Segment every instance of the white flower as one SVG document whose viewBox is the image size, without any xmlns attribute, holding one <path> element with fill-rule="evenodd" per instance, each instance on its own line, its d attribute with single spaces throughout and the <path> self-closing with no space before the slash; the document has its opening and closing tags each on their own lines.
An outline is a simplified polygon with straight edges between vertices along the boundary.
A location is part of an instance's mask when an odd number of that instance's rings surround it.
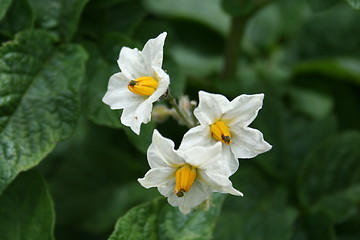
<svg viewBox="0 0 360 240">
<path fill-rule="evenodd" d="M 146 188 L 157 187 L 160 193 L 164 196 L 168 198 L 168 202 L 173 206 L 178 207 L 183 214 L 189 213 L 191 209 L 199 205 L 210 197 L 211 192 L 217 192 L 228 193 L 242 197 L 242 193 L 232 187 L 232 184 L 224 170 L 224 161 L 222 156 L 220 143 L 209 148 L 199 147 L 193 147 L 180 151 L 174 150 L 174 143 L 169 139 L 162 137 L 158 131 L 154 130 L 151 144 L 148 149 L 147 154 L 148 162 L 151 168 L 146 174 L 144 178 L 138 180 L 142 186 Z"/>
<path fill-rule="evenodd" d="M 257 116 L 259 109 L 261 110 L 264 94 L 244 95 L 240 95 L 230 102 L 227 98 L 219 94 L 212 94 L 201 91 L 199 93 L 199 106 L 194 110 L 194 114 L 199 121 L 200 125 L 189 130 L 185 135 L 179 149 L 186 149 L 192 146 L 212 146 L 219 142 L 222 142 L 222 151 L 228 161 L 228 174 L 232 175 L 237 170 L 239 162 L 236 158 L 252 158 L 259 154 L 267 151 L 271 149 L 271 145 L 264 141 L 262 133 L 255 129 L 247 127 Z"/>
<path fill-rule="evenodd" d="M 166 35 L 166 31 L 154 39 L 148 40 L 141 52 L 137 48 L 133 49 L 124 46 L 121 50 L 118 61 L 121 72 L 112 75 L 109 81 L 107 92 L 103 98 L 103 102 L 110 106 L 113 109 L 123 109 L 121 120 L 122 124 L 130 127 L 136 134 L 140 134 L 140 127 L 141 123 L 148 123 L 151 119 L 152 104 L 160 98 L 167 90 L 170 82 L 169 77 L 162 69 L 163 51 L 163 47 Z"/>
</svg>

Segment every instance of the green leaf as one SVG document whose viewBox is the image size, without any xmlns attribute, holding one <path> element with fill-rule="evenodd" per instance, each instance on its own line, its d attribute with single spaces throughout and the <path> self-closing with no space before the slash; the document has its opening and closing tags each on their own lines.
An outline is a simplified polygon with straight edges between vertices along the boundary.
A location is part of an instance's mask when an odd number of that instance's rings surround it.
<svg viewBox="0 0 360 240">
<path fill-rule="evenodd" d="M 9 8 L 12 1 L 13 0 L 2 0 L 0 3 L 0 22 L 5 15 L 8 9 Z"/>
<path fill-rule="evenodd" d="M 174 0 L 145 0 L 144 2 L 145 6 L 149 11 L 159 15 L 171 17 L 176 18 L 181 18 L 188 19 L 199 22 L 208 26 L 216 31 L 225 35 L 229 24 L 229 18 L 222 10 L 220 6 L 220 0 L 199 0 L 195 1 L 191 0 L 180 0 L 182 1 Z"/>
<path fill-rule="evenodd" d="M 53 31 L 60 36 L 61 39 L 70 40 L 74 33 L 75 33 L 80 16 L 83 9 L 88 0 L 52 0 L 50 3 L 46 0 L 28 0 L 36 16 L 36 25 L 42 28 Z"/>
<path fill-rule="evenodd" d="M 186 240 L 184 239 L 200 240 L 211 239 L 212 233 L 216 220 L 221 208 L 225 196 L 225 194 L 213 194 L 211 206 L 208 211 L 200 210 L 195 210 L 187 215 L 183 215 L 177 208 L 170 206 L 164 198 L 159 198 L 155 200 L 133 208 L 127 212 L 127 214 L 120 218 L 116 223 L 115 230 L 110 237 L 109 240 L 136 240 L 140 239 L 155 240 Z"/>
<path fill-rule="evenodd" d="M 303 203 L 306 207 L 314 206 L 314 204 L 324 198 L 347 190 L 360 183 L 360 148 L 360 132 L 348 132 L 337 136 L 327 142 L 317 149 L 307 160 L 301 172 L 299 179 L 299 184 L 300 196 Z M 350 197 L 354 195 L 350 193 L 346 193 Z M 335 197 L 335 199 L 339 199 L 339 197 Z M 344 200 L 348 199 L 347 196 Z"/>
<path fill-rule="evenodd" d="M 348 81 L 360 85 L 360 70 L 358 67 L 360 64 L 360 59 L 354 58 L 329 58 L 327 59 L 315 60 L 311 60 L 298 63 L 294 68 L 294 73 L 297 75 L 302 75 L 319 74 L 327 78 L 337 79 L 341 81 Z"/>
<path fill-rule="evenodd" d="M 319 11 L 324 10 L 331 7 L 332 6 L 337 2 L 340 0 L 307 0 L 308 4 L 310 5 L 311 9 L 315 11 Z"/>
<path fill-rule="evenodd" d="M 20 175 L 7 189 L 0 197 L 0 240 L 7 240 L 22 239 L 31 240 L 50 240 L 54 239 L 53 234 L 55 217 L 52 200 L 44 180 L 36 173 L 31 171 Z"/>
<path fill-rule="evenodd" d="M 86 53 L 77 45 L 65 45 L 55 46 L 55 41 L 48 33 L 41 31 L 27 31 L 18 34 L 14 41 L 4 44 L 0 49 L 0 134 L 0 192 L 14 179 L 19 172 L 24 171 L 36 165 L 53 149 L 57 142 L 66 138 L 71 134 L 77 120 L 79 112 L 79 85 L 84 73 L 84 65 L 86 58 Z"/>
<path fill-rule="evenodd" d="M 348 4 L 352 7 L 357 10 L 360 10 L 360 0 L 347 0 Z"/>
<path fill-rule="evenodd" d="M 33 27 L 34 21 L 34 17 L 31 9 L 29 4 L 27 0 L 18 0 L 13 2 L 4 18 L 0 23 L 0 32 L 12 38 L 16 33 L 22 30 L 25 30 Z"/>
<path fill-rule="evenodd" d="M 222 211 L 219 218 L 219 222 L 216 228 L 214 239 L 231 240 L 256 240 L 260 239 L 273 240 L 290 240 L 292 235 L 294 222 L 297 216 L 297 212 L 288 202 L 288 194 L 283 187 L 277 186 L 260 171 L 256 168 L 246 166 L 254 163 L 241 162 L 242 166 L 232 178 L 232 182 L 237 185 L 236 188 L 243 192 L 244 196 L 242 198 L 231 196 L 227 197 Z"/>
<path fill-rule="evenodd" d="M 140 151 L 144 153 L 146 153 L 148 148 L 152 141 L 152 135 L 156 125 L 154 121 L 152 121 L 146 124 L 142 124 L 141 127 L 140 135 L 135 134 L 129 127 L 123 126 L 123 128 L 125 132 L 129 139 L 136 148 Z"/>
<path fill-rule="evenodd" d="M 91 60 L 87 62 L 86 74 L 86 78 L 83 82 L 83 107 L 87 116 L 95 123 L 115 128 L 121 128 L 120 117 L 120 111 L 116 110 L 111 110 L 109 106 L 102 102 L 102 99 L 106 92 L 109 79 L 111 75 L 115 73 L 119 70 L 116 63 L 116 57 L 113 64 L 108 63 L 104 58 L 102 54 L 95 44 L 88 42 L 83 44 L 89 52 L 89 57 Z"/>
</svg>

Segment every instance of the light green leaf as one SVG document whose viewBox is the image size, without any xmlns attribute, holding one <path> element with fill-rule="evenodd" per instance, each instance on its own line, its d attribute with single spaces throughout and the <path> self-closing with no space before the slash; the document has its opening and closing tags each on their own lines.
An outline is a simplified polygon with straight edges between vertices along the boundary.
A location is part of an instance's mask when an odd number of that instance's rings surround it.
<svg viewBox="0 0 360 240">
<path fill-rule="evenodd" d="M 79 47 L 75 45 L 61 45 L 55 48 L 55 41 L 48 33 L 41 31 L 27 31 L 18 34 L 14 41 L 4 44 L 0 49 L 0 147 L 0 192 L 14 179 L 19 172 L 24 171 L 36 165 L 53 149 L 57 142 L 66 138 L 71 134 L 77 120 L 79 111 L 79 83 L 83 76 L 86 53 Z"/>
<path fill-rule="evenodd" d="M 0 22 L 2 19 L 5 15 L 12 1 L 13 0 L 4 0 L 0 1 Z"/>
<path fill-rule="evenodd" d="M 360 10 L 360 0 L 347 0 L 347 1 L 351 7 L 352 7 L 357 10 Z"/>
<path fill-rule="evenodd" d="M 311 9 L 315 11 L 319 11 L 324 10 L 331 7 L 332 6 L 337 2 L 340 0 L 307 0 L 308 4 L 310 5 Z"/>
<path fill-rule="evenodd" d="M 226 14 L 221 8 L 220 4 L 220 0 L 199 0 L 195 1 L 191 0 L 180 0 L 182 1 L 174 0 L 144 0 L 145 7 L 150 11 L 156 14 L 176 18 L 181 18 L 188 19 L 202 23 L 224 35 L 226 34 L 229 23 L 229 18 Z"/>
<path fill-rule="evenodd" d="M 128 211 L 127 214 L 120 218 L 116 223 L 115 230 L 110 237 L 109 240 L 137 240 L 141 239 L 152 240 L 186 240 L 190 239 L 195 240 L 200 240 L 211 239 L 213 229 L 223 201 L 226 195 L 217 193 L 219 194 L 213 194 L 213 197 L 210 209 L 206 211 L 200 210 L 195 210 L 187 215 L 183 215 L 177 208 L 171 207 L 163 197 L 136 207 Z"/>
<path fill-rule="evenodd" d="M 16 239 L 21 240 L 53 240 L 54 221 L 55 221 L 53 205 L 51 198 L 46 185 L 43 179 L 39 175 L 34 172 L 28 172 L 20 175 L 7 189 L 0 197 L 0 240 L 12 240 Z"/>
<path fill-rule="evenodd" d="M 360 132 L 348 132 L 335 137 L 317 149 L 307 160 L 301 172 L 299 180 L 300 197 L 304 205 L 308 207 L 312 207 L 318 201 L 324 198 L 347 190 L 360 183 L 360 147 Z M 351 192 L 346 194 L 350 197 L 352 196 Z"/>
<path fill-rule="evenodd" d="M 80 16 L 83 9 L 88 0 L 54 0 L 50 1 L 44 0 L 28 0 L 36 16 L 36 24 L 41 28 L 53 31 L 60 36 L 61 39 L 69 40 L 73 35 L 75 33 Z"/>
<path fill-rule="evenodd" d="M 31 9 L 29 5 L 27 0 L 17 0 L 12 3 L 6 15 L 2 21 L 0 23 L 0 32 L 12 38 L 16 33 L 22 30 L 25 30 L 33 27 L 34 21 L 34 17 Z"/>
</svg>

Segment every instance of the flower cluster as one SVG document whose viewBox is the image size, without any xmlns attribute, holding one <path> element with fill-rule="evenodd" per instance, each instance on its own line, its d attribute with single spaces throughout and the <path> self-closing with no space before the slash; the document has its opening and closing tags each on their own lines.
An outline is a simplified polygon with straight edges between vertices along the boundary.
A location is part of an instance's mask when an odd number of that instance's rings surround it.
<svg viewBox="0 0 360 240">
<path fill-rule="evenodd" d="M 182 108 L 175 104 L 178 111 L 176 117 L 180 122 L 184 121 L 194 126 L 185 134 L 178 150 L 174 150 L 174 144 L 171 140 L 164 137 L 155 129 L 153 133 L 152 142 L 147 151 L 147 158 L 151 169 L 145 174 L 144 178 L 138 179 L 141 185 L 146 188 L 157 187 L 160 193 L 167 198 L 171 205 L 179 208 L 182 213 L 187 214 L 194 208 L 210 198 L 212 192 L 228 193 L 238 196 L 244 195 L 233 187 L 229 177 L 236 172 L 239 166 L 238 158 L 251 158 L 271 149 L 271 145 L 264 140 L 261 132 L 248 126 L 255 119 L 262 105 L 264 94 L 246 95 L 241 95 L 230 101 L 225 96 L 199 91 L 199 104 L 192 112 L 189 104 L 183 104 Z M 148 123 L 151 119 L 152 104 L 167 95 L 170 82 L 168 74 L 162 69 L 163 49 L 166 33 L 162 33 L 157 38 L 148 40 L 142 51 L 125 47 L 121 49 L 118 62 L 121 72 L 115 74 L 109 79 L 108 90 L 103 98 L 103 102 L 107 104 L 113 109 L 123 109 L 121 117 L 122 124 L 130 127 L 136 134 L 140 134 L 140 127 L 142 123 Z"/>
</svg>

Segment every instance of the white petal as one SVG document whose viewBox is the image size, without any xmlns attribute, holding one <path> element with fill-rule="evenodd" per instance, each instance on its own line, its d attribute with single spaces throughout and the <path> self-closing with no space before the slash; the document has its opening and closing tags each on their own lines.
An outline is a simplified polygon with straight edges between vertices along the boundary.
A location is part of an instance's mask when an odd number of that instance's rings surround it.
<svg viewBox="0 0 360 240">
<path fill-rule="evenodd" d="M 199 175 L 199 180 L 211 187 L 214 191 L 225 193 L 229 193 L 233 195 L 239 196 L 243 196 L 243 194 L 234 188 L 233 187 L 231 181 L 225 176 L 216 172 L 206 171 L 198 171 Z"/>
<path fill-rule="evenodd" d="M 194 110 L 194 114 L 202 125 L 210 125 L 219 120 L 222 115 L 227 111 L 231 109 L 231 105 L 227 98 L 222 95 L 218 94 L 213 94 L 202 91 L 199 91 L 199 106 Z"/>
<path fill-rule="evenodd" d="M 140 77 L 147 76 L 152 73 L 151 67 L 145 60 L 141 53 L 137 48 L 133 49 L 131 49 L 127 47 L 123 47 L 120 52 L 119 58 L 117 62 L 121 70 L 127 77 L 128 78 L 132 80 Z"/>
<path fill-rule="evenodd" d="M 183 150 L 184 154 L 184 158 L 186 162 L 193 166 L 197 168 L 208 168 L 222 160 L 222 151 L 221 142 L 218 142 L 209 147 L 205 147 L 197 146 L 188 148 Z"/>
<path fill-rule="evenodd" d="M 147 156 L 149 164 L 151 168 L 164 167 L 172 167 L 176 168 L 184 164 L 185 163 L 181 156 L 180 156 L 176 150 L 174 150 L 174 143 L 169 139 L 165 138 L 155 129 L 153 133 L 152 140 L 152 142 L 149 147 L 147 152 Z"/>
<path fill-rule="evenodd" d="M 222 154 L 224 163 L 223 166 L 227 166 L 223 168 L 223 174 L 228 177 L 232 175 L 238 170 L 239 166 L 239 162 L 232 151 L 230 146 L 225 144 L 222 144 Z"/>
<path fill-rule="evenodd" d="M 148 40 L 146 44 L 144 46 L 142 53 L 146 62 L 153 66 L 161 68 L 163 59 L 163 50 L 164 42 L 167 34 L 168 33 L 164 32 L 154 39 L 152 39 Z"/>
<path fill-rule="evenodd" d="M 155 168 L 151 169 L 145 174 L 144 178 L 139 178 L 138 180 L 141 185 L 146 188 L 157 187 L 165 184 L 174 178 L 173 176 L 176 170 L 177 169 L 166 167 L 162 167 L 164 168 Z"/>
<path fill-rule="evenodd" d="M 110 78 L 108 86 L 108 89 L 102 100 L 105 103 L 111 107 L 111 109 L 122 109 L 128 107 L 133 107 L 140 104 L 144 99 L 144 97 L 139 95 L 135 94 L 128 90 L 128 85 L 130 80 L 126 78 L 124 74 L 120 72 L 113 75 Z"/>
<path fill-rule="evenodd" d="M 244 95 L 237 96 L 231 103 L 232 108 L 223 115 L 222 119 L 226 121 L 231 129 L 232 126 L 240 126 L 245 127 L 249 125 L 256 117 L 258 113 L 262 106 L 264 95 L 265 94 Z"/>
<path fill-rule="evenodd" d="M 182 150 L 187 149 L 194 146 L 207 146 L 209 147 L 213 145 L 217 142 L 212 136 L 211 134 L 210 127 L 207 125 L 200 125 L 195 127 L 194 127 L 187 131 L 184 136 L 182 141 L 179 147 L 179 151 L 180 149 Z"/>
<path fill-rule="evenodd" d="M 154 73 L 153 75 L 157 76 L 158 80 L 159 80 L 159 84 L 157 88 L 154 93 L 150 96 L 149 97 L 149 101 L 153 103 L 154 102 L 158 100 L 167 90 L 169 86 L 170 82 L 169 76 L 168 75 L 165 71 L 160 68 L 156 67 L 152 67 Z"/>
<path fill-rule="evenodd" d="M 188 214 L 191 210 L 193 208 L 199 205 L 204 201 L 208 199 L 210 196 L 211 191 L 208 186 L 205 185 L 198 181 L 195 181 L 193 185 L 188 192 L 185 193 L 183 197 L 177 197 L 174 192 L 168 196 L 168 201 L 170 205 L 174 206 L 178 206 L 180 211 L 184 214 Z"/>
<path fill-rule="evenodd" d="M 134 106 L 132 107 L 128 107 L 123 109 L 121 117 L 120 119 L 122 124 L 126 126 L 131 127 L 132 131 L 139 135 L 140 131 L 140 125 L 141 123 L 137 125 L 134 125 L 135 113 L 136 110 L 138 106 Z"/>
<path fill-rule="evenodd" d="M 232 151 L 237 158 L 251 158 L 256 156 L 261 153 L 265 152 L 271 149 L 273 147 L 263 139 L 262 133 L 258 130 L 246 127 L 245 128 L 239 127 L 234 127 L 231 129 L 233 141 L 230 146 Z"/>
</svg>

